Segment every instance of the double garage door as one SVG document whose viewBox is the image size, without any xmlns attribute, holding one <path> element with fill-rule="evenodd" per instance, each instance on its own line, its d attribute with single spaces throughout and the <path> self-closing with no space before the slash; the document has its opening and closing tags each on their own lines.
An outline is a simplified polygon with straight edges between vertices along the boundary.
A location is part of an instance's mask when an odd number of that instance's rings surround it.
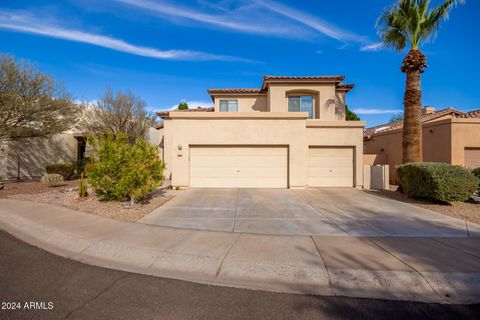
<svg viewBox="0 0 480 320">
<path fill-rule="evenodd" d="M 191 146 L 190 151 L 190 187 L 228 188 L 288 188 L 288 160 L 289 156 L 287 147 L 281 146 Z M 309 148 L 308 163 L 308 185 L 314 187 L 353 187 L 353 148 Z"/>
<path fill-rule="evenodd" d="M 206 146 L 204 147 L 190 147 L 190 187 L 233 188 L 288 188 L 288 151 L 287 147 L 253 147 Z"/>
</svg>

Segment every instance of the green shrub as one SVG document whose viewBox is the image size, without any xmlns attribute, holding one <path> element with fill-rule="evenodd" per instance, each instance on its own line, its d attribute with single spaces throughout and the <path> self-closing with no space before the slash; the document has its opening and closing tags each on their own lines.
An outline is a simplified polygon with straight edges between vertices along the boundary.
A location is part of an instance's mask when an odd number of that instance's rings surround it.
<svg viewBox="0 0 480 320">
<path fill-rule="evenodd" d="M 64 181 L 64 179 L 62 175 L 54 173 L 46 173 L 48 174 L 44 174 L 41 179 L 41 182 L 48 185 L 49 187 L 53 187 L 62 185 Z"/>
<path fill-rule="evenodd" d="M 90 159 L 88 158 L 84 158 L 72 162 L 72 164 L 74 167 L 76 175 L 79 176 L 82 174 L 85 174 L 85 169 L 86 165 L 90 162 Z"/>
<path fill-rule="evenodd" d="M 443 163 L 408 163 L 396 167 L 396 171 L 399 178 L 401 187 L 403 192 L 412 197 L 421 198 L 446 202 L 455 201 L 465 201 L 474 193 L 478 186 L 478 178 L 471 174 L 470 171 L 462 167 Z"/>
<path fill-rule="evenodd" d="M 480 181 L 480 166 L 479 168 L 476 168 L 472 170 L 472 174 L 478 178 L 479 178 Z M 480 182 L 479 183 L 479 192 L 480 190 Z"/>
<path fill-rule="evenodd" d="M 476 168 L 472 170 L 472 174 L 479 178 L 480 178 L 480 167 L 478 168 Z"/>
<path fill-rule="evenodd" d="M 70 179 L 74 176 L 75 172 L 75 168 L 72 164 L 66 163 L 59 163 L 57 164 L 53 164 L 46 166 L 46 172 L 49 174 L 58 174 L 62 176 L 65 180 L 69 180 Z"/>
<path fill-rule="evenodd" d="M 100 197 L 106 200 L 125 200 L 130 199 L 131 203 L 145 198 L 162 183 L 164 164 L 159 160 L 158 155 L 159 151 L 157 147 L 150 145 L 142 139 L 137 139 L 133 145 L 129 144 L 128 137 L 124 134 L 120 134 L 115 137 L 111 135 L 95 138 L 89 138 L 89 142 L 93 149 L 92 153 L 91 162 L 86 167 L 86 172 L 88 177 L 89 183 Z"/>
</svg>

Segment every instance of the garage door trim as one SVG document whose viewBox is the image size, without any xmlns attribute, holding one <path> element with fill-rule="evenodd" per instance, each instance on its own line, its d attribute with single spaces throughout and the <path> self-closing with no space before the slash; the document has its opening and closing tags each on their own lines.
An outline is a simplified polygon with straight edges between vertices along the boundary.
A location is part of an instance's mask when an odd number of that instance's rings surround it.
<svg viewBox="0 0 480 320">
<path fill-rule="evenodd" d="M 310 145 L 308 146 L 307 155 L 307 186 L 310 187 L 317 187 L 313 185 L 310 185 L 310 163 L 311 149 L 347 149 L 351 151 L 352 159 L 351 166 L 352 170 L 351 185 L 349 183 L 348 187 L 354 187 L 356 184 L 356 152 L 356 147 L 352 145 Z M 316 186 L 319 187 L 323 187 L 321 186 Z"/>
</svg>

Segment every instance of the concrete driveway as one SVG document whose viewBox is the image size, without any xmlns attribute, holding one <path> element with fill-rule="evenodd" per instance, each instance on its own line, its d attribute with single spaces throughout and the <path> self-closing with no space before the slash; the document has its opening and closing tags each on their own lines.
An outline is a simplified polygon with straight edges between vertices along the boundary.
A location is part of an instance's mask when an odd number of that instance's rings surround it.
<svg viewBox="0 0 480 320">
<path fill-rule="evenodd" d="M 138 221 L 145 224 L 216 231 L 278 235 L 338 235 L 371 236 L 460 237 L 469 237 L 469 229 L 477 231 L 480 226 L 469 223 L 409 204 L 371 194 L 361 190 L 345 188 L 320 188 L 299 190 L 283 189 L 191 189 L 179 191 L 174 199 Z"/>
</svg>

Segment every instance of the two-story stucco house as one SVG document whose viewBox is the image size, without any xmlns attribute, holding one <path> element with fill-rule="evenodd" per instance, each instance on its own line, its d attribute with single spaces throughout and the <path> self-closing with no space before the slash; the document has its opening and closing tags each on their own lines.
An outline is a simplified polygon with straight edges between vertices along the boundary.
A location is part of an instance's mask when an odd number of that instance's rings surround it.
<svg viewBox="0 0 480 320">
<path fill-rule="evenodd" d="M 358 187 L 363 187 L 363 131 L 365 123 L 361 121 L 345 121 L 345 96 L 354 86 L 350 84 L 342 84 L 344 76 L 313 76 L 307 77 L 265 76 L 261 88 L 209 89 L 209 93 L 214 103 L 214 108 L 184 111 L 159 112 L 158 114 L 164 121 L 160 132 L 161 136 L 162 158 L 166 164 L 166 177 L 170 178 L 173 186 L 191 187 L 246 188 Z"/>
</svg>

